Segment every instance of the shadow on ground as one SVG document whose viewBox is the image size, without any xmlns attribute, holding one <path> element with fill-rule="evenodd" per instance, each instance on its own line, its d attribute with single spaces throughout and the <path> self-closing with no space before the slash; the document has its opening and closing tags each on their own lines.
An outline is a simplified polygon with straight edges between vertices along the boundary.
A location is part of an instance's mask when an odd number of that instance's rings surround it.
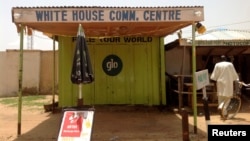
<svg viewBox="0 0 250 141">
<path fill-rule="evenodd" d="M 181 116 L 177 113 L 173 112 L 172 109 L 155 107 L 141 106 L 95 106 L 95 110 L 93 130 L 92 135 L 92 141 L 183 141 L 182 124 Z M 35 141 L 53 141 L 57 140 L 58 135 L 62 117 L 62 112 L 57 113 L 53 113 L 48 114 L 49 118 L 43 121 L 29 131 L 21 135 L 13 141 Z M 198 128 L 199 137 L 204 139 L 206 133 Z M 189 125 L 189 131 L 191 135 L 192 133 L 193 125 Z"/>
<path fill-rule="evenodd" d="M 129 106 L 125 105 L 119 106 L 118 105 L 114 106 L 103 105 L 101 106 L 94 106 L 95 110 L 93 130 L 92 135 L 92 141 L 183 141 L 182 122 L 182 117 L 178 111 L 172 110 L 177 108 L 161 107 L 137 106 Z M 57 113 L 47 113 L 48 119 L 41 121 L 35 121 L 31 120 L 27 121 L 32 127 L 33 121 L 35 126 L 20 136 L 14 139 L 14 141 L 56 141 L 58 135 L 62 117 L 62 111 Z M 250 102 L 249 97 L 242 97 L 242 106 L 239 112 L 234 119 L 223 121 L 220 118 L 216 107 L 209 107 L 210 111 L 211 121 L 214 124 L 250 124 L 249 116 L 250 114 Z M 188 128 L 189 129 L 188 133 L 190 138 L 194 135 L 196 135 L 196 139 L 198 138 L 199 141 L 203 141 L 207 140 L 206 136 L 206 128 L 207 128 L 204 115 L 204 111 L 202 107 L 198 107 L 197 110 L 198 125 L 197 134 L 194 134 L 193 118 L 192 110 L 187 108 L 188 112 L 189 121 Z M 37 117 L 32 114 L 31 118 L 32 120 L 32 116 Z"/>
</svg>

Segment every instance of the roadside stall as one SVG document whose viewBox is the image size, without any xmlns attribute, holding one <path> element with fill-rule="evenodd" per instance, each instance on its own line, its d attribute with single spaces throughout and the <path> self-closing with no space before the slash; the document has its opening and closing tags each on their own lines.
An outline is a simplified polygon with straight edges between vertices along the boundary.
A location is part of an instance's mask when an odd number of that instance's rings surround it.
<svg viewBox="0 0 250 141">
<path fill-rule="evenodd" d="M 92 61 L 95 79 L 94 83 L 87 85 L 82 88 L 82 93 L 86 104 L 135 104 L 158 105 L 166 104 L 165 79 L 164 37 L 182 28 L 189 26 L 193 23 L 203 21 L 204 17 L 203 12 L 203 7 L 198 6 L 192 7 L 83 7 L 14 7 L 12 10 L 13 23 L 15 23 L 19 33 L 23 26 L 23 30 L 35 30 L 40 31 L 57 41 L 59 45 L 59 106 L 63 107 L 68 106 L 76 105 L 77 93 L 77 87 L 70 82 L 70 77 L 76 33 L 79 24 L 82 24 L 86 37 L 88 37 L 87 42 L 89 46 L 90 57 Z"/>
<path fill-rule="evenodd" d="M 250 82 L 250 77 L 248 73 L 249 69 L 250 69 L 248 65 L 250 53 L 250 42 L 249 37 L 250 33 L 245 31 L 238 31 L 222 29 L 218 29 L 196 37 L 196 61 L 197 71 L 201 70 L 208 69 L 208 73 L 211 74 L 215 64 L 219 59 L 221 55 L 225 55 L 229 57 L 230 61 L 232 61 L 239 75 L 240 79 L 245 82 Z M 181 39 L 177 40 L 165 45 L 166 61 L 166 74 L 169 79 L 169 83 L 172 82 L 169 86 L 169 94 L 174 97 L 177 97 L 177 101 L 175 98 L 175 103 L 179 107 L 187 106 L 191 107 L 192 101 L 191 97 L 192 93 L 192 86 L 191 79 L 192 75 L 191 71 L 191 55 L 192 39 Z M 214 83 L 211 82 L 206 86 L 208 91 L 207 93 L 210 98 L 210 106 L 217 106 L 217 101 L 216 91 Z M 177 60 L 178 64 L 173 63 L 168 59 L 174 56 L 172 54 L 182 54 L 182 56 Z M 199 98 L 203 97 L 202 96 L 202 91 L 197 92 Z M 203 105 L 198 102 L 197 106 Z M 177 94 L 179 96 L 173 96 Z M 183 82 L 180 80 L 183 79 Z"/>
<path fill-rule="evenodd" d="M 193 32 L 195 25 L 204 20 L 203 6 L 171 7 L 106 7 L 66 6 L 64 7 L 12 7 L 12 19 L 17 28 L 17 32 L 20 33 L 20 46 L 19 95 L 18 134 L 20 134 L 21 120 L 22 81 L 23 37 L 24 31 L 31 33 L 30 31 L 35 30 L 42 32 L 53 39 L 58 42 L 58 48 L 59 64 L 58 68 L 59 74 L 59 107 L 71 107 L 77 105 L 78 101 L 78 96 L 81 95 L 86 105 L 109 104 L 149 105 L 166 105 L 165 67 L 164 38 L 168 35 L 173 33 L 185 27 L 192 25 Z M 90 59 L 92 63 L 95 80 L 93 83 L 83 86 L 79 95 L 78 91 L 79 85 L 71 83 L 70 79 L 72 63 L 76 41 L 76 33 L 80 23 L 83 27 L 89 49 Z"/>
</svg>

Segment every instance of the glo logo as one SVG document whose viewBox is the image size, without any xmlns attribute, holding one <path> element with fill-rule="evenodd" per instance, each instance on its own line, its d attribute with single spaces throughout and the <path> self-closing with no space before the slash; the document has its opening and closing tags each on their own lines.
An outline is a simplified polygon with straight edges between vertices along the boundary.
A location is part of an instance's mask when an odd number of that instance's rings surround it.
<svg viewBox="0 0 250 141">
<path fill-rule="evenodd" d="M 102 66 L 102 67 L 104 71 L 107 75 L 114 76 L 120 73 L 122 69 L 123 65 L 121 59 L 117 56 L 112 54 L 112 55 L 107 56 L 103 61 Z"/>
</svg>

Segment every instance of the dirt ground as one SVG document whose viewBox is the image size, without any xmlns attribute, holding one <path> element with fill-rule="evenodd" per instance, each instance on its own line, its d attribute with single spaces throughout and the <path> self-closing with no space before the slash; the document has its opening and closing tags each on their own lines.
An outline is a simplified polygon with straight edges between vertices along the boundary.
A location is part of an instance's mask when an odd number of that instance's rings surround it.
<svg viewBox="0 0 250 141">
<path fill-rule="evenodd" d="M 95 106 L 94 124 L 92 130 L 92 141 L 182 141 L 183 139 L 181 115 L 172 108 L 167 108 L 136 106 Z M 44 111 L 43 107 L 37 107 L 32 109 L 29 107 L 23 107 L 22 114 L 21 135 L 17 136 L 17 113 L 18 111 L 16 107 L 11 107 L 4 105 L 0 105 L 0 141 L 56 141 L 57 139 L 62 117 L 62 112 L 53 113 Z M 220 117 L 217 112 L 211 110 L 210 115 L 211 113 L 210 122 L 212 124 L 250 124 L 250 102 L 248 99 L 244 99 L 242 108 L 239 114 L 233 119 L 224 121 L 220 119 Z M 207 130 L 207 126 L 202 110 L 198 109 L 197 124 L 197 134 L 194 134 L 194 117 L 189 113 L 189 132 L 190 138 L 195 137 L 196 140 L 203 141 L 207 140 L 206 134 Z"/>
</svg>

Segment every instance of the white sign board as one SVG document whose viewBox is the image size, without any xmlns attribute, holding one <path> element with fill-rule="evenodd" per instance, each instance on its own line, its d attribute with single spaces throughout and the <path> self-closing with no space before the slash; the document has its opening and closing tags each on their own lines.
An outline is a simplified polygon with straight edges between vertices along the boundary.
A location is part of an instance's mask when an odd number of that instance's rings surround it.
<svg viewBox="0 0 250 141">
<path fill-rule="evenodd" d="M 203 21 L 204 17 L 203 7 L 184 7 L 186 8 L 178 7 L 164 7 L 160 8 L 160 7 L 155 8 L 151 7 L 139 8 L 120 8 L 118 7 L 114 8 L 104 7 L 106 8 L 100 7 L 83 7 L 75 8 L 59 7 L 55 8 L 46 7 L 42 8 L 12 8 L 13 18 L 15 14 L 14 22 L 21 23 L 19 22 L 30 23 L 35 23 L 39 22 L 40 23 L 49 22 L 72 23 L 87 22 L 91 23 L 96 22 L 100 23 L 101 22 L 160 22 L 164 22 L 169 21 L 173 22 L 178 21 L 176 22 L 189 21 Z M 198 16 L 194 15 L 195 11 L 202 13 Z"/>
<path fill-rule="evenodd" d="M 58 138 L 58 141 L 90 141 L 92 132 L 93 122 L 94 111 L 90 110 L 70 110 L 64 112 L 62 121 Z"/>
<path fill-rule="evenodd" d="M 207 70 L 203 70 L 195 73 L 195 77 L 196 85 L 197 90 L 198 90 L 204 87 L 209 84 L 209 81 L 208 70 L 206 69 Z"/>
</svg>

